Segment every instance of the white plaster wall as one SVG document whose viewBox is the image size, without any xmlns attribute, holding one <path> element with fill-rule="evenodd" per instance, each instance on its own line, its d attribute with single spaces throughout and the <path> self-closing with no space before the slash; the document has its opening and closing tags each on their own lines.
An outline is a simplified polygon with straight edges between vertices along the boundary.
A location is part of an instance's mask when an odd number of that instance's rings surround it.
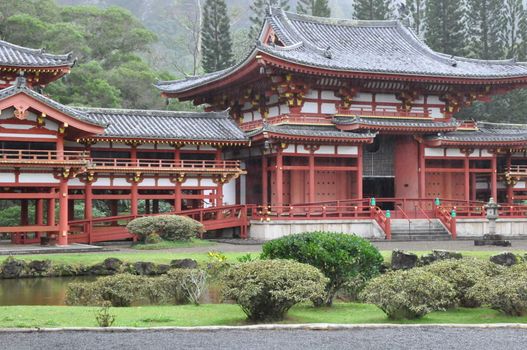
<svg viewBox="0 0 527 350">
<path fill-rule="evenodd" d="M 283 153 L 295 153 L 295 145 L 293 144 L 288 144 L 286 148 L 284 150 L 283 148 Z"/>
<path fill-rule="evenodd" d="M 519 181 L 521 182 L 517 182 L 514 186 L 514 188 L 525 188 L 526 182 L 524 181 Z"/>
<path fill-rule="evenodd" d="M 246 175 L 241 175 L 240 178 L 240 204 L 246 204 L 247 202 L 247 195 L 246 190 L 247 192 L 246 185 Z"/>
<path fill-rule="evenodd" d="M 269 117 L 271 117 L 278 116 L 279 114 L 279 108 L 278 106 L 274 106 L 269 108 Z"/>
<path fill-rule="evenodd" d="M 345 233 L 354 234 L 366 238 L 384 238 L 385 234 L 374 220 L 308 220 L 294 220 L 290 221 L 272 221 L 268 222 L 252 221 L 250 228 L 250 238 L 260 240 L 270 240 L 293 234 L 314 231 L 324 231 Z"/>
<path fill-rule="evenodd" d="M 482 149 L 481 152 L 481 156 L 484 157 L 492 157 L 492 154 L 486 149 Z"/>
<path fill-rule="evenodd" d="M 236 180 L 232 180 L 227 183 L 223 185 L 223 203 L 230 205 L 236 204 Z"/>
<path fill-rule="evenodd" d="M 147 144 L 142 144 L 137 147 L 139 149 L 155 149 L 155 144 L 151 143 L 145 143 Z"/>
<path fill-rule="evenodd" d="M 45 128 L 52 131 L 58 131 L 59 128 L 59 124 L 54 121 L 50 120 L 47 116 L 44 120 L 44 128 Z"/>
<path fill-rule="evenodd" d="M 321 106 L 321 112 L 327 114 L 335 114 L 337 111 L 336 107 L 334 103 L 322 103 Z"/>
<path fill-rule="evenodd" d="M 304 104 L 302 107 L 301 112 L 306 113 L 317 113 L 318 111 L 318 104 L 314 102 L 304 102 Z"/>
<path fill-rule="evenodd" d="M 317 99 L 318 99 L 318 90 L 316 90 L 310 89 L 304 96 L 304 98 Z"/>
<path fill-rule="evenodd" d="M 58 179 L 54 178 L 53 174 L 49 174 L 41 173 L 43 174 L 35 173 L 21 173 L 19 176 L 19 182 L 24 183 L 58 183 L 59 181 Z"/>
<path fill-rule="evenodd" d="M 81 182 L 78 178 L 72 178 L 74 179 L 69 179 L 68 182 L 68 186 L 85 186 L 85 184 Z"/>
<path fill-rule="evenodd" d="M 216 186 L 216 184 L 212 181 L 214 180 L 210 179 L 204 178 L 206 179 L 202 179 L 200 185 L 203 186 Z"/>
<path fill-rule="evenodd" d="M 458 219 L 456 223 L 456 228 L 457 236 L 469 238 L 474 237 L 481 237 L 488 232 L 488 221 L 485 219 Z M 505 237 L 512 237 L 527 236 L 527 219 L 498 219 L 496 223 L 496 233 L 504 236 Z"/>
<path fill-rule="evenodd" d="M 328 90 L 323 90 L 321 93 L 321 95 L 322 99 L 329 100 L 340 101 L 340 98 L 336 96 L 335 95 L 334 91 Z"/>
<path fill-rule="evenodd" d="M 33 134 L 15 133 L 0 133 L 0 138 L 4 137 L 8 138 L 10 137 L 25 138 L 30 139 L 34 138 L 47 139 L 56 139 L 58 138 L 54 135 L 38 134 Z"/>
<path fill-rule="evenodd" d="M 444 116 L 440 108 L 436 107 L 430 107 L 429 110 L 429 115 L 433 118 L 442 118 Z"/>
<path fill-rule="evenodd" d="M 208 145 L 200 145 L 199 148 L 199 150 L 204 151 L 216 151 L 216 148 Z"/>
<path fill-rule="evenodd" d="M 194 187 L 198 186 L 198 179 L 194 178 L 189 178 L 184 181 L 186 182 L 183 182 L 182 187 Z"/>
<path fill-rule="evenodd" d="M 446 156 L 461 157 L 465 155 L 459 150 L 461 149 L 455 148 L 447 148 L 446 151 Z"/>
<path fill-rule="evenodd" d="M 319 149 L 315 151 L 315 154 L 334 154 L 335 152 L 335 147 L 330 145 L 321 145 Z"/>
<path fill-rule="evenodd" d="M 337 151 L 338 149 L 338 154 L 343 155 L 357 155 L 358 153 L 358 147 L 356 146 L 338 146 Z"/>
<path fill-rule="evenodd" d="M 110 178 L 98 178 L 93 184 L 93 186 L 110 186 L 111 180 L 110 182 Z"/>
<path fill-rule="evenodd" d="M 7 183 L 15 182 L 16 179 L 15 174 L 11 173 L 0 173 L 0 182 Z"/>
<path fill-rule="evenodd" d="M 130 186 L 132 185 L 128 182 L 127 182 L 125 178 L 114 178 L 113 181 L 113 186 Z M 140 184 L 139 185 L 140 187 Z"/>
<path fill-rule="evenodd" d="M 469 155 L 470 158 L 476 158 L 480 157 L 480 149 L 474 149 L 474 151 L 470 154 Z"/>
<path fill-rule="evenodd" d="M 196 145 L 186 145 L 182 147 L 181 146 L 181 150 L 196 150 L 198 149 Z"/>
<path fill-rule="evenodd" d="M 384 102 L 395 103 L 400 103 L 400 101 L 396 99 L 395 95 L 393 94 L 389 94 L 379 93 L 375 95 L 376 102 L 380 103 Z"/>
<path fill-rule="evenodd" d="M 443 156 L 444 154 L 444 149 L 442 148 L 430 148 L 426 147 L 425 150 L 425 156 Z"/>
<path fill-rule="evenodd" d="M 144 178 L 138 185 L 139 187 L 154 186 L 156 185 L 155 179 L 153 178 Z M 116 187 L 115 183 L 115 179 L 114 182 L 114 184 Z"/>
<path fill-rule="evenodd" d="M 175 183 L 174 185 L 169 179 L 165 178 L 161 178 L 159 179 L 158 180 L 158 186 L 171 187 L 175 187 Z"/>
<path fill-rule="evenodd" d="M 22 130 L 26 130 L 31 129 L 35 127 L 34 125 L 20 124 L 2 124 L 2 127 L 9 129 Z"/>
<path fill-rule="evenodd" d="M 427 98 L 427 103 L 430 104 L 444 104 L 444 102 L 440 101 L 439 96 L 433 95 L 428 95 Z"/>
<path fill-rule="evenodd" d="M 372 95 L 371 93 L 359 92 L 353 98 L 353 100 L 363 102 L 372 102 Z"/>
</svg>

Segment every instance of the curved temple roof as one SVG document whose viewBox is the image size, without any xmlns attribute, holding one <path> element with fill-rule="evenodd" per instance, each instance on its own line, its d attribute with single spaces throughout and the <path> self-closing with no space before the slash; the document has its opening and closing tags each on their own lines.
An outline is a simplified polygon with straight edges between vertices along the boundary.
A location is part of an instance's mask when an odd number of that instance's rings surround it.
<svg viewBox="0 0 527 350">
<path fill-rule="evenodd" d="M 161 82 L 156 85 L 163 93 L 180 93 L 225 78 L 245 66 L 260 53 L 266 54 L 279 60 L 307 67 L 344 72 L 383 74 L 442 78 L 473 79 L 492 79 L 527 78 L 527 65 L 510 60 L 491 61 L 454 57 L 433 51 L 412 32 L 397 21 L 364 21 L 322 18 L 290 13 L 273 7 L 266 18 L 260 41 L 264 39 L 267 27 L 272 29 L 284 46 L 258 44 L 245 61 L 225 70 L 180 80 Z"/>
<path fill-rule="evenodd" d="M 93 120 L 106 124 L 107 126 L 103 135 L 95 135 L 99 137 L 122 138 L 137 138 L 171 140 L 206 141 L 219 142 L 249 142 L 243 132 L 229 116 L 227 112 L 187 112 L 144 110 L 112 109 L 96 108 L 85 108 L 77 107 L 76 109 L 83 113 Z"/>
<path fill-rule="evenodd" d="M 71 54 L 61 55 L 55 55 L 46 53 L 41 49 L 33 49 L 20 46 L 0 40 L 0 67 L 25 67 L 32 68 L 71 67 L 74 63 L 75 60 Z"/>
</svg>

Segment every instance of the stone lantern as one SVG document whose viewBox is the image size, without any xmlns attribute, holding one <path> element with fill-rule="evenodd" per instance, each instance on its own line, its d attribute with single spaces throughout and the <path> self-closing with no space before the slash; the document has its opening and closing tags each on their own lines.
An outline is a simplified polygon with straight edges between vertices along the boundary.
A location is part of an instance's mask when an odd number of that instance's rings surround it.
<svg viewBox="0 0 527 350">
<path fill-rule="evenodd" d="M 499 213 L 498 211 L 500 206 L 493 200 L 495 199 L 491 197 L 488 202 L 484 207 L 486 211 L 486 216 L 489 222 L 488 227 L 487 233 L 483 235 L 483 239 L 479 239 L 474 241 L 476 246 L 488 245 L 503 246 L 511 246 L 511 242 L 507 240 L 503 240 L 502 236 L 496 233 L 496 221 L 499 217 Z"/>
</svg>

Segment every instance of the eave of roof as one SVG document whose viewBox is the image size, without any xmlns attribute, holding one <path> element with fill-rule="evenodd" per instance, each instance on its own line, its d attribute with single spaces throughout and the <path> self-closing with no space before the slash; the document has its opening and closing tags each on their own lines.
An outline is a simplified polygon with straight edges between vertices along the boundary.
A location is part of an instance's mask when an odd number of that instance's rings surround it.
<svg viewBox="0 0 527 350">
<path fill-rule="evenodd" d="M 447 121 L 437 121 L 431 118 L 416 118 L 412 119 L 398 118 L 368 118 L 357 116 L 344 117 L 342 116 L 335 116 L 332 120 L 338 129 L 343 130 L 361 130 L 394 131 L 403 131 L 422 132 L 455 131 L 461 124 L 453 118 Z"/>
<path fill-rule="evenodd" d="M 0 67 L 33 68 L 31 69 L 42 68 L 51 68 L 72 67 L 75 61 L 75 59 L 71 53 L 62 55 L 57 55 L 45 53 L 43 49 L 33 49 L 16 45 L 5 41 L 0 40 Z"/>
</svg>

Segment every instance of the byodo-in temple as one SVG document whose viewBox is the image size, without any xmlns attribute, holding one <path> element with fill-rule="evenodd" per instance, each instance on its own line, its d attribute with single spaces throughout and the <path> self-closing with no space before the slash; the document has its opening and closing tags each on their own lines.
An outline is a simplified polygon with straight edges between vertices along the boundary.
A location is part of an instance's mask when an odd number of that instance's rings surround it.
<svg viewBox="0 0 527 350">
<path fill-rule="evenodd" d="M 74 61 L 70 55 L 61 56 L 0 42 L 0 200 L 20 205 L 20 225 L 0 227 L 0 232 L 11 234 L 13 244 L 38 242 L 42 237 L 53 237 L 59 245 L 132 239 L 123 224 L 136 217 L 166 212 L 190 216 L 202 222 L 209 234 L 268 239 L 295 232 L 316 229 L 350 232 L 377 239 L 436 237 L 452 238 L 484 235 L 487 223 L 485 206 L 491 197 L 499 203 L 498 230 L 509 236 L 526 235 L 527 205 L 527 125 L 517 125 L 457 120 L 454 113 L 476 101 L 489 101 L 492 96 L 527 86 L 527 65 L 513 61 L 489 61 L 450 56 L 432 51 L 414 33 L 396 21 L 358 21 L 309 17 L 273 8 L 268 12 L 257 44 L 243 61 L 223 71 L 155 84 L 163 96 L 205 106 L 205 112 L 183 112 L 67 107 L 39 93 L 40 88 L 69 73 Z M 93 205 L 102 200 L 111 210 L 110 216 L 96 217 Z"/>
</svg>

